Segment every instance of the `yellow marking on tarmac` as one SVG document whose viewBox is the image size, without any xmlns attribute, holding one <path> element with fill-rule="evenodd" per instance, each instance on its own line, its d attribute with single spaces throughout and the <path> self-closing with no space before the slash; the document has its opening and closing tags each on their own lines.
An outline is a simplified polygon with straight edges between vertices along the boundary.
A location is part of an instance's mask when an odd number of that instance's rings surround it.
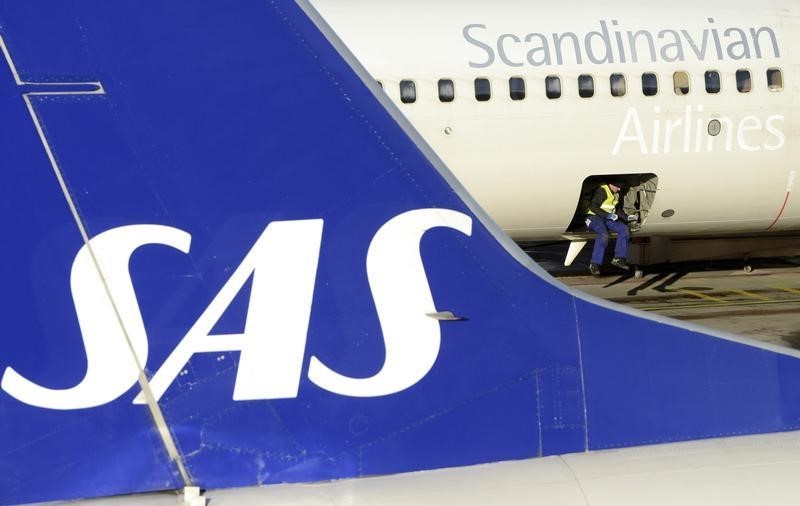
<svg viewBox="0 0 800 506">
<path fill-rule="evenodd" d="M 737 289 L 730 289 L 731 292 L 735 293 L 749 297 L 765 301 L 767 301 L 771 300 L 771 298 L 761 295 L 756 294 L 745 290 Z"/>
<path fill-rule="evenodd" d="M 697 303 L 693 304 L 671 305 L 667 304 L 658 306 L 649 306 L 643 307 L 633 306 L 637 309 L 647 311 L 655 311 L 659 310 L 663 311 L 667 311 L 679 309 L 686 309 L 720 307 L 723 306 L 716 302 L 712 304 Z M 796 298 L 792 299 L 788 299 L 768 300 L 764 301 L 760 300 L 752 301 L 749 300 L 745 301 L 727 302 L 723 307 L 743 306 L 766 305 L 772 305 L 792 303 L 800 303 L 800 299 Z"/>
<path fill-rule="evenodd" d="M 727 304 L 728 302 L 726 300 L 708 295 L 697 291 L 686 289 L 678 289 L 677 291 L 699 298 L 716 302 L 722 304 Z"/>
<path fill-rule="evenodd" d="M 800 290 L 792 288 L 786 287 L 775 286 L 773 288 L 785 291 L 791 293 L 800 294 Z"/>
</svg>

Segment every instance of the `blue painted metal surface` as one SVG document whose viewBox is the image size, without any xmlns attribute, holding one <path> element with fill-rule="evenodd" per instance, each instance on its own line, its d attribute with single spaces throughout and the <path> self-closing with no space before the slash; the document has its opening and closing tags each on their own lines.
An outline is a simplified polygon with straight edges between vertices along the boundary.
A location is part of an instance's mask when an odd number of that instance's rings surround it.
<svg viewBox="0 0 800 506">
<path fill-rule="evenodd" d="M 72 265 L 84 243 L 42 143 L 49 145 L 89 239 L 134 225 L 161 225 L 192 236 L 188 253 L 163 245 L 144 245 L 132 252 L 128 269 L 150 348 L 144 367 L 152 379 L 218 294 L 271 222 L 323 220 L 308 328 L 295 397 L 233 400 L 243 356 L 225 349 L 227 336 L 243 332 L 254 308 L 249 308 L 259 270 L 243 285 L 211 329 L 224 351 L 194 354 L 158 401 L 191 480 L 205 488 L 362 476 L 677 440 L 798 428 L 800 364 L 795 358 L 628 315 L 575 298 L 514 259 L 451 188 L 298 6 L 288 1 L 253 2 L 5 1 L 0 5 L 1 32 L 23 83 L 100 82 L 104 93 L 92 95 L 33 95 L 29 97 L 45 139 L 40 139 L 21 95 L 44 85 L 16 83 L 10 68 L 0 70 L 0 110 L 6 125 L 0 137 L 6 242 L 0 255 L 4 284 L 0 372 L 9 367 L 43 388 L 69 388 L 83 380 L 88 362 L 75 311 Z M 176 488 L 184 484 L 175 463 L 169 459 L 147 407 L 132 402 L 140 389 L 133 384 L 116 398 L 93 407 L 58 410 L 32 406 L 0 390 L 0 504 L 5 504 Z M 394 393 L 360 397 L 337 394 L 309 379 L 312 356 L 344 376 L 367 379 L 380 371 L 388 353 L 365 265 L 370 245 L 381 226 L 406 212 L 432 208 L 453 210 L 471 222 L 470 234 L 442 225 L 426 231 L 418 247 L 436 310 L 449 310 L 465 320 L 440 322 L 441 345 L 430 369 L 412 384 Z M 407 301 L 399 294 L 388 306 L 402 307 Z M 280 295 L 292 286 L 269 287 Z"/>
</svg>

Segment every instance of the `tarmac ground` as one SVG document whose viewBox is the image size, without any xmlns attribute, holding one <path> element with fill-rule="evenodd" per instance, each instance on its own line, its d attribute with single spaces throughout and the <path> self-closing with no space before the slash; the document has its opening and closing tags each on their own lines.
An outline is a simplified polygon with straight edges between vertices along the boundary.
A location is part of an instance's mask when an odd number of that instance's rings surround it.
<svg viewBox="0 0 800 506">
<path fill-rule="evenodd" d="M 544 268 L 560 281 L 583 292 L 617 303 L 679 319 L 782 346 L 800 349 L 800 257 L 751 259 L 746 263 L 742 261 L 711 261 L 664 264 L 645 267 L 643 277 L 635 278 L 632 271 L 627 272 L 605 264 L 600 278 L 588 275 L 588 261 L 580 256 L 571 267 L 563 267 L 563 260 L 567 246 L 561 242 L 535 245 L 524 245 L 525 251 Z"/>
</svg>

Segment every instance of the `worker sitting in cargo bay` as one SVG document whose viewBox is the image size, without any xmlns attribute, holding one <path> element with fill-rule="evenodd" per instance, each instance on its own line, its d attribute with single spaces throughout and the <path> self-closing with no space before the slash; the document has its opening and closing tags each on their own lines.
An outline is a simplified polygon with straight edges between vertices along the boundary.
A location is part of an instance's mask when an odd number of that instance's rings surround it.
<svg viewBox="0 0 800 506">
<path fill-rule="evenodd" d="M 598 186 L 594 191 L 588 207 L 586 222 L 587 227 L 598 234 L 594 246 L 589 269 L 591 274 L 596 276 L 600 274 L 600 269 L 610 237 L 610 231 L 617 233 L 614 257 L 611 262 L 614 266 L 628 271 L 627 254 L 629 237 L 628 222 L 637 220 L 635 216 L 628 216 L 623 210 L 620 195 L 620 185 L 613 183 L 608 183 Z"/>
</svg>

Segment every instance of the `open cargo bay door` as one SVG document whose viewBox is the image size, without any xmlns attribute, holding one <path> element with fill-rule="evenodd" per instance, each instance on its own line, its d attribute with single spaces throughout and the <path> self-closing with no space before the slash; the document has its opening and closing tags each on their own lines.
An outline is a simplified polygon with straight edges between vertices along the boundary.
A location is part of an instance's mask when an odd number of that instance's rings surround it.
<svg viewBox="0 0 800 506">
<path fill-rule="evenodd" d="M 649 212 L 654 203 L 657 189 L 658 177 L 652 173 L 641 173 L 637 174 L 605 174 L 588 176 L 582 183 L 575 212 L 569 225 L 563 237 L 571 241 L 564 265 L 569 266 L 574 260 L 589 240 L 595 236 L 586 226 L 585 221 L 590 200 L 595 189 L 600 185 L 607 183 L 614 183 L 620 186 L 621 197 L 625 213 L 637 217 L 637 221 L 631 224 L 631 232 L 635 233 L 641 230 L 646 223 Z"/>
</svg>

